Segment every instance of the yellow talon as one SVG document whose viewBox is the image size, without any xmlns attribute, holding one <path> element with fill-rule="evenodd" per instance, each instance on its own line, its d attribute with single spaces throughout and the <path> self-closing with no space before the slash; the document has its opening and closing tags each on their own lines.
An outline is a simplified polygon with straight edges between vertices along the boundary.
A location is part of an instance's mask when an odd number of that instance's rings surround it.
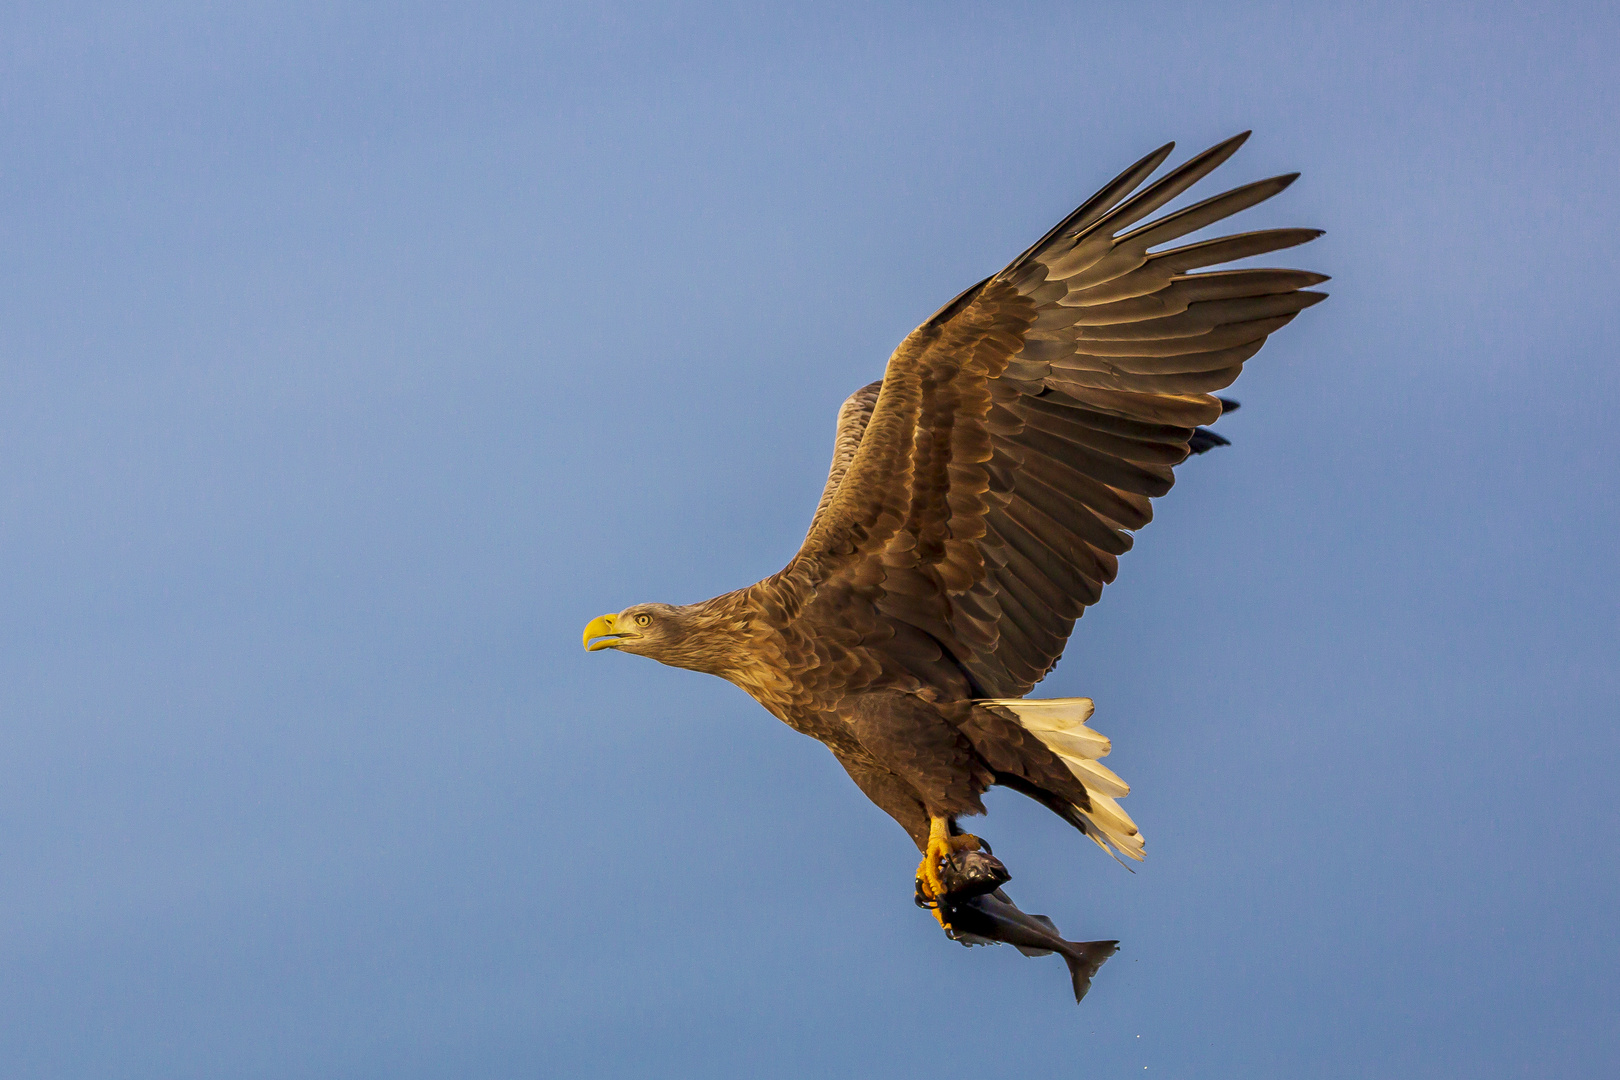
<svg viewBox="0 0 1620 1080">
<path fill-rule="evenodd" d="M 980 839 L 970 834 L 951 836 L 949 819 L 942 817 L 932 817 L 930 821 L 930 834 L 923 859 L 917 870 L 917 882 L 926 899 L 938 901 L 947 893 L 940 872 L 944 860 L 957 851 L 979 849 L 982 845 Z M 941 905 L 936 904 L 932 910 L 943 929 L 951 929 Z"/>
</svg>

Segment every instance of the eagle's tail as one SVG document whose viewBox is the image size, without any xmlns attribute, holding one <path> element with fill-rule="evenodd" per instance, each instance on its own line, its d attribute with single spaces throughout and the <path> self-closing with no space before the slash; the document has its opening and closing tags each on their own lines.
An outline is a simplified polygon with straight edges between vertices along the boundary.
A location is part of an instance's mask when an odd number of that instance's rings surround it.
<svg viewBox="0 0 1620 1080">
<path fill-rule="evenodd" d="M 1033 790 L 1024 792 L 1044 803 L 1105 849 L 1141 862 L 1144 857 L 1144 842 L 1136 825 L 1115 800 L 1129 794 L 1128 784 L 1098 761 L 1111 751 L 1111 740 L 1084 725 L 1095 709 L 1090 698 L 1062 698 L 1058 699 L 985 699 L 974 702 L 1012 715 L 1019 724 L 1059 757 L 1085 788 L 1090 806 L 1085 807 Z"/>
</svg>

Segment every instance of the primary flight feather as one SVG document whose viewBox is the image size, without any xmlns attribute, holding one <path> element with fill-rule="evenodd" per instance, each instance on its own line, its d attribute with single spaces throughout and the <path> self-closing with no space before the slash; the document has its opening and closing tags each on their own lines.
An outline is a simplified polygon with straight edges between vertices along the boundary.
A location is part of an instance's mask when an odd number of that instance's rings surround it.
<svg viewBox="0 0 1620 1080">
<path fill-rule="evenodd" d="M 1168 144 L 1125 170 L 1003 270 L 966 290 L 910 334 L 891 355 L 883 379 L 855 391 L 840 409 L 829 477 L 802 548 L 781 572 L 745 588 L 692 605 L 641 604 L 591 621 L 583 637 L 588 650 L 615 649 L 729 679 L 788 725 L 825 743 L 864 793 L 903 826 L 925 855 L 916 877 L 920 895 L 942 898 L 941 860 L 980 843 L 957 828 L 957 817 L 983 813 L 982 792 L 999 783 L 1040 801 L 1106 849 L 1141 860 L 1143 839 L 1117 801 L 1129 787 L 1101 763 L 1111 744 L 1088 726 L 1090 699 L 1024 700 L 1059 659 L 1074 623 L 1117 573 L 1119 559 L 1174 481 L 1173 465 L 1225 440 L 1203 429 L 1232 404 L 1212 395 L 1231 384 L 1272 333 L 1322 298 L 1323 275 L 1293 269 L 1207 268 L 1311 241 L 1318 229 L 1269 229 L 1176 246 L 1175 241 L 1283 191 L 1297 174 L 1261 180 L 1139 225 L 1226 160 L 1248 137 L 1244 132 L 1148 183 L 1174 147 Z"/>
</svg>

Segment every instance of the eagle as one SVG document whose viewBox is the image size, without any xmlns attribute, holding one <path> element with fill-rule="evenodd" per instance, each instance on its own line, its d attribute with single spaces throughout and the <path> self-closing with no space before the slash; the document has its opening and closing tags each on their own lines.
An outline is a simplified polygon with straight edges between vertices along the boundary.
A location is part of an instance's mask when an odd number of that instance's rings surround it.
<svg viewBox="0 0 1620 1080">
<path fill-rule="evenodd" d="M 999 272 L 969 287 L 910 333 L 890 356 L 882 379 L 853 392 L 838 412 L 832 466 L 803 544 L 782 571 L 744 588 L 693 604 L 642 603 L 593 619 L 584 630 L 584 648 L 633 654 L 730 680 L 793 729 L 824 743 L 863 793 L 902 826 L 924 855 L 913 880 L 919 898 L 951 932 L 941 873 L 950 857 L 983 846 L 957 819 L 986 812 L 981 795 L 992 786 L 1008 787 L 1044 805 L 1114 856 L 1142 860 L 1144 838 L 1119 803 L 1129 786 L 1103 763 L 1111 741 L 1087 725 L 1094 707 L 1090 698 L 1027 699 L 1058 661 L 1077 619 L 1097 601 L 1183 459 L 1227 442 L 1206 427 L 1235 404 L 1219 397 L 1273 333 L 1323 298 L 1324 275 L 1296 269 L 1211 267 L 1303 244 L 1322 230 L 1280 227 L 1167 246 L 1285 190 L 1298 173 L 1259 180 L 1144 222 L 1236 153 L 1248 131 L 1208 149 L 1149 183 L 1175 147 L 1169 143 L 1124 170 Z"/>
</svg>

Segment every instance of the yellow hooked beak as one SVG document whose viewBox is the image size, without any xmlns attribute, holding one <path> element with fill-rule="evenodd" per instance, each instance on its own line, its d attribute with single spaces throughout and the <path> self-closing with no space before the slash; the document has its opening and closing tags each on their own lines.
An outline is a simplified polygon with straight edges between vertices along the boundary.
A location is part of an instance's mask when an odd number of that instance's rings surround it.
<svg viewBox="0 0 1620 1080">
<path fill-rule="evenodd" d="M 586 651 L 596 651 L 616 645 L 622 638 L 630 635 L 621 634 L 616 628 L 616 614 L 606 614 L 593 619 L 586 627 L 583 634 L 583 644 Z"/>
</svg>

